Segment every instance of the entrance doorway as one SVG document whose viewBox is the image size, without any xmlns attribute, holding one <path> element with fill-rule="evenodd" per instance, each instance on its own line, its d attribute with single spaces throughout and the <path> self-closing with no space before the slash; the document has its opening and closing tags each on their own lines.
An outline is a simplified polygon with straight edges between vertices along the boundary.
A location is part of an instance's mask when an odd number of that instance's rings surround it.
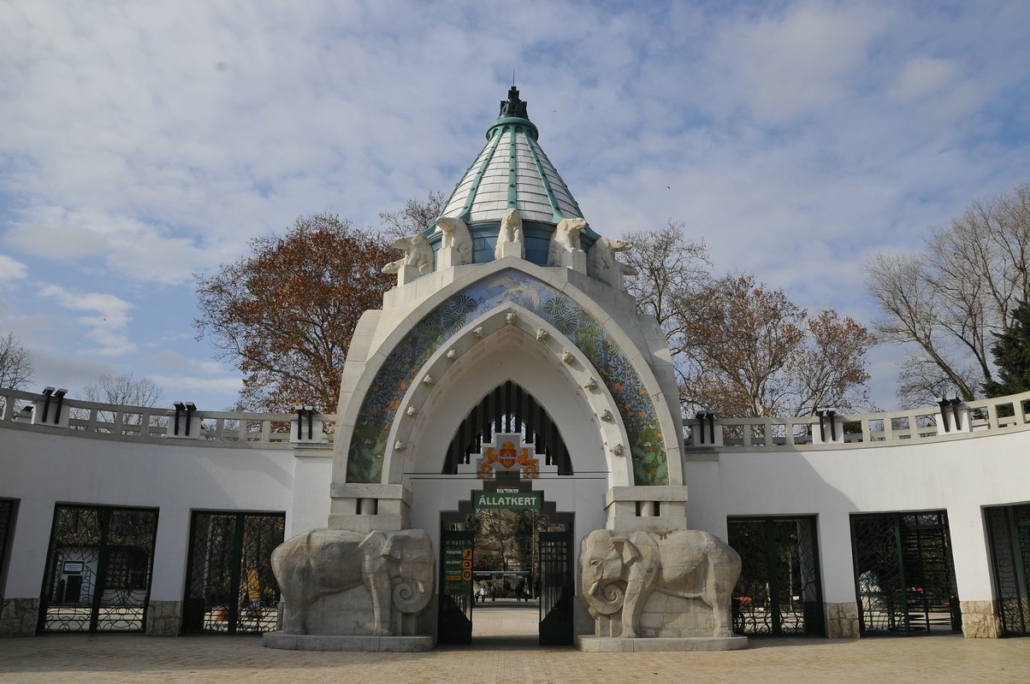
<svg viewBox="0 0 1030 684">
<path fill-rule="evenodd" d="M 259 633 L 276 629 L 280 594 L 271 567 L 271 552 L 284 541 L 285 513 L 259 513 L 194 511 L 191 523 L 189 555 L 182 631 L 186 634 L 209 633 Z"/>
<path fill-rule="evenodd" d="M 149 599 L 158 514 L 157 509 L 147 509 L 57 504 L 55 513 L 41 599 L 38 632 L 143 632 Z"/>
<path fill-rule="evenodd" d="M 572 645 L 574 637 L 573 513 L 559 513 L 554 503 L 543 500 L 541 492 L 532 492 L 532 481 L 519 481 L 517 473 L 498 473 L 496 479 L 483 481 L 483 493 L 517 492 L 516 499 L 540 501 L 539 510 L 477 509 L 475 503 L 484 500 L 474 493 L 470 500 L 461 502 L 458 511 L 441 513 L 441 543 L 438 641 L 442 644 L 473 644 L 476 610 L 482 611 L 485 620 L 489 620 L 491 640 L 511 633 L 506 626 L 527 624 L 527 612 L 535 608 L 535 630 L 540 645 Z M 516 634 L 526 636 L 524 627 L 517 627 Z"/>
<path fill-rule="evenodd" d="M 915 513 L 892 513 L 851 515 L 852 545 L 861 635 L 906 635 L 962 631 L 946 511 L 928 511 Z"/>
<path fill-rule="evenodd" d="M 997 601 L 1003 636 L 1030 636 L 1030 503 L 1010 506 L 990 507 L 985 510 L 988 527 Z"/>
</svg>

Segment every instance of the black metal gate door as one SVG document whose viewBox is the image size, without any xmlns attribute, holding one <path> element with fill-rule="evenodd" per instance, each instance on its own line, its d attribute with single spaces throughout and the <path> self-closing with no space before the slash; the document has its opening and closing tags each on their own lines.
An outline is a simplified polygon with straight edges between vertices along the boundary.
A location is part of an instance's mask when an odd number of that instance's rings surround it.
<svg viewBox="0 0 1030 684">
<path fill-rule="evenodd" d="M 191 522 L 190 543 L 182 633 L 257 633 L 275 630 L 277 624 L 280 593 L 271 568 L 271 553 L 284 539 L 285 513 L 195 512 Z"/>
<path fill-rule="evenodd" d="M 444 523 L 441 530 L 441 540 L 440 585 L 438 620 L 438 643 L 443 644 L 472 644 L 472 607 L 474 602 L 472 573 L 474 550 L 474 532 L 451 530 Z"/>
<path fill-rule="evenodd" d="M 929 633 L 934 628 L 938 631 L 961 631 L 961 623 L 946 511 L 852 515 L 851 519 L 853 556 L 858 603 L 860 633 L 864 635 Z"/>
<path fill-rule="evenodd" d="M 739 634 L 783 636 L 792 635 L 822 636 L 825 626 L 819 569 L 815 517 L 793 518 L 768 517 L 744 519 L 729 519 L 728 524 L 728 542 L 742 557 L 743 569 L 735 589 L 733 601 L 734 630 Z"/>
<path fill-rule="evenodd" d="M 572 555 L 572 531 L 539 532 L 540 619 L 539 638 L 540 645 L 572 645 L 574 638 L 573 610 L 574 606 L 574 581 Z"/>
<path fill-rule="evenodd" d="M 158 510 L 57 504 L 55 512 L 41 597 L 40 619 L 37 628 L 40 632 L 75 631 L 102 632 L 106 631 L 143 632 L 149 598 L 158 515 Z"/>
<path fill-rule="evenodd" d="M 1000 618 L 1003 636 L 1030 636 L 1030 505 L 1020 505 L 988 508 L 986 512 Z"/>
</svg>

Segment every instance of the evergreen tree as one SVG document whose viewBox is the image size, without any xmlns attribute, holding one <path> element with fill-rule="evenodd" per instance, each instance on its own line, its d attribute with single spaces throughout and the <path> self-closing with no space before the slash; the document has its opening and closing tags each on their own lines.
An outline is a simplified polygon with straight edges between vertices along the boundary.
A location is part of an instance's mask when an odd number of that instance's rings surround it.
<svg viewBox="0 0 1030 684">
<path fill-rule="evenodd" d="M 994 334 L 995 342 L 990 349 L 998 370 L 998 381 L 990 380 L 984 384 L 984 390 L 988 398 L 1020 393 L 1030 390 L 1030 305 L 1025 301 L 1020 301 L 1012 313 L 1010 324 L 1005 332 Z"/>
</svg>

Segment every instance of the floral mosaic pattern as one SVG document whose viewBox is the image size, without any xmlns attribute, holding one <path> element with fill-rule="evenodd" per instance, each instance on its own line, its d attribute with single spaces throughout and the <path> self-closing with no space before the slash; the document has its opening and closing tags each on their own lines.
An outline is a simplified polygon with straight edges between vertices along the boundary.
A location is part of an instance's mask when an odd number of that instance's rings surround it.
<svg viewBox="0 0 1030 684">
<path fill-rule="evenodd" d="M 478 282 L 450 298 L 425 317 L 393 350 L 378 372 L 363 403 L 349 449 L 347 482 L 376 483 L 381 482 L 383 461 L 390 429 L 404 395 L 420 369 L 438 349 L 470 320 L 508 301 L 518 304 L 547 320 L 577 346 L 599 373 L 617 403 L 627 431 L 637 485 L 668 485 L 668 466 L 663 437 L 652 399 L 624 352 L 598 322 L 572 301 L 550 286 L 524 275 L 505 271 Z"/>
</svg>

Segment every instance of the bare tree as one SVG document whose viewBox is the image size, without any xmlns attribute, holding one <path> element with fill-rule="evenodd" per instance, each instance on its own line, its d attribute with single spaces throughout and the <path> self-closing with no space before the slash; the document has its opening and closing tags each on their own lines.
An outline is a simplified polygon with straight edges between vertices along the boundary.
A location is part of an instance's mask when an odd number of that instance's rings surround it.
<svg viewBox="0 0 1030 684">
<path fill-rule="evenodd" d="M 688 415 L 701 408 L 726 416 L 807 415 L 823 405 L 846 410 L 868 407 L 866 355 L 875 340 L 863 326 L 832 311 L 822 311 L 810 318 L 808 312 L 791 303 L 782 290 L 769 289 L 749 274 L 714 279 L 705 244 L 686 239 L 682 224 L 670 222 L 665 228 L 625 237 L 636 245 L 623 259 L 639 273 L 629 281 L 629 292 L 636 296 L 640 312 L 654 315 L 666 336 L 678 376 L 682 410 Z"/>
<path fill-rule="evenodd" d="M 951 388 L 967 401 L 982 396 L 982 387 L 994 380 L 989 350 L 992 333 L 1007 333 L 1013 308 L 1030 294 L 1030 184 L 1020 184 L 1007 194 L 974 201 L 948 228 L 932 230 L 920 254 L 907 256 L 879 253 L 867 264 L 867 289 L 880 306 L 882 316 L 874 327 L 884 340 L 910 344 L 915 350 L 902 365 L 898 395 L 904 405 L 923 404 Z"/>
<path fill-rule="evenodd" d="M 132 372 L 115 376 L 103 374 L 97 382 L 88 384 L 84 389 L 84 398 L 91 402 L 106 403 L 124 406 L 147 407 L 157 406 L 163 397 L 163 391 L 156 383 L 146 378 L 137 378 Z"/>
<path fill-rule="evenodd" d="M 684 235 L 684 224 L 671 221 L 661 229 L 625 235 L 623 239 L 633 244 L 634 248 L 623 255 L 620 260 L 637 271 L 637 275 L 627 280 L 627 291 L 637 299 L 638 309 L 643 313 L 654 316 L 666 336 L 674 359 L 682 355 L 688 342 L 685 336 L 685 324 L 698 310 L 698 298 L 707 295 L 712 278 L 708 250 L 703 241 L 693 242 Z"/>
<path fill-rule="evenodd" d="M 427 198 L 423 201 L 413 198 L 408 199 L 403 209 L 392 212 L 381 212 L 379 215 L 382 233 L 389 238 L 407 236 L 422 232 L 434 226 L 437 219 L 443 211 L 447 198 L 442 192 L 430 191 Z"/>
<path fill-rule="evenodd" d="M 34 370 L 30 353 L 12 333 L 8 332 L 5 337 L 0 337 L 0 388 L 14 389 L 21 390 L 26 388 L 31 381 Z"/>
</svg>

